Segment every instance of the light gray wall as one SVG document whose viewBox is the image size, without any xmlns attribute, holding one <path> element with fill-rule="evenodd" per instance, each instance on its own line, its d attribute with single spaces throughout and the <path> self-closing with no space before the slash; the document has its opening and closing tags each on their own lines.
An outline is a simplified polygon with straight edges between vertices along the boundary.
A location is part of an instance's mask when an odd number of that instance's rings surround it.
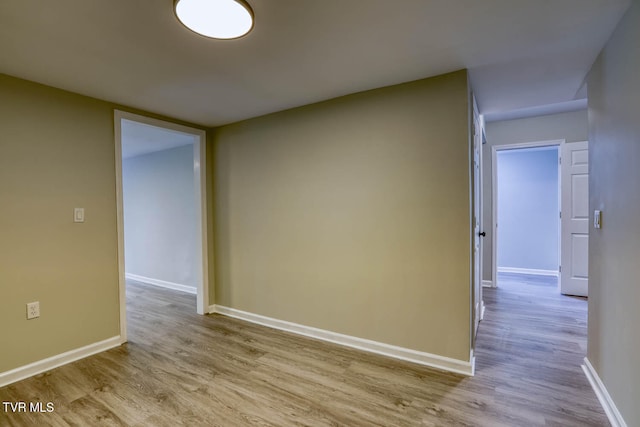
<svg viewBox="0 0 640 427">
<path fill-rule="evenodd" d="M 497 158 L 498 168 L 497 207 L 500 226 L 498 236 L 498 268 L 502 267 L 558 271 L 559 223 L 558 190 L 558 147 L 553 148 L 509 150 L 500 151 Z"/>
<path fill-rule="evenodd" d="M 193 161 L 193 145 L 189 145 L 130 158 L 123 161 L 123 181 L 125 240 L 125 267 L 127 273 L 170 282 L 193 287 L 197 287 L 197 258 L 195 197 Z"/>
<path fill-rule="evenodd" d="M 640 0 L 635 0 L 592 68 L 588 76 L 589 98 L 589 118 L 590 210 L 603 210 L 602 228 L 598 230 L 591 228 L 589 240 L 589 289 L 588 358 L 596 370 L 628 426 L 640 426 L 640 326 L 640 111 L 637 106 L 640 96 Z"/>
<path fill-rule="evenodd" d="M 483 145 L 483 225 L 486 236 L 483 240 L 483 280 L 491 280 L 492 276 L 491 271 L 493 262 L 492 257 L 492 225 L 493 221 L 492 214 L 492 146 L 550 140 L 564 139 L 568 142 L 584 141 L 588 139 L 587 132 L 588 127 L 586 110 L 528 118 L 494 122 L 490 122 L 485 125 L 487 143 Z"/>
</svg>

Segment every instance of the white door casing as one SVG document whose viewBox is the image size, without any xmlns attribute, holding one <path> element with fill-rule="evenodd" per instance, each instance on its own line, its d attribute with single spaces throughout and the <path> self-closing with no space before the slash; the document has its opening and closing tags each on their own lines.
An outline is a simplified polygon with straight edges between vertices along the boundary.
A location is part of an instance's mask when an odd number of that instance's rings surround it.
<svg viewBox="0 0 640 427">
<path fill-rule="evenodd" d="M 564 138 L 559 140 L 535 141 L 531 142 L 517 143 L 492 146 L 492 165 L 491 176 L 492 182 L 491 186 L 492 190 L 492 226 L 491 230 L 492 248 L 491 267 L 492 287 L 497 287 L 497 260 L 498 234 L 499 230 L 498 225 L 499 220 L 498 215 L 498 152 L 509 150 L 516 150 L 543 147 L 550 147 L 557 146 L 559 155 L 561 154 L 561 147 L 565 142 Z M 558 189 L 559 198 L 562 191 L 561 185 Z M 560 236 L 558 236 L 558 242 L 560 246 Z M 562 201 L 559 200 L 559 207 Z M 560 169 L 559 171 L 559 179 L 560 177 Z"/>
<path fill-rule="evenodd" d="M 560 290 L 563 295 L 588 296 L 588 249 L 589 227 L 589 198 L 588 175 L 588 141 L 567 143 L 561 145 L 561 257 Z"/>
<path fill-rule="evenodd" d="M 196 223 L 198 230 L 196 234 L 199 248 L 195 253 L 198 258 L 197 293 L 196 310 L 198 314 L 207 314 L 209 310 L 209 282 L 208 273 L 209 269 L 207 221 L 208 217 L 206 199 L 207 191 L 206 166 L 206 131 L 118 110 L 114 110 L 115 159 L 117 220 L 117 232 L 120 320 L 120 338 L 123 343 L 127 341 L 126 290 L 124 255 L 124 229 L 122 167 L 122 144 L 121 121 L 128 120 L 193 135 L 199 140 L 194 145 L 194 177 L 196 212 Z"/>
</svg>

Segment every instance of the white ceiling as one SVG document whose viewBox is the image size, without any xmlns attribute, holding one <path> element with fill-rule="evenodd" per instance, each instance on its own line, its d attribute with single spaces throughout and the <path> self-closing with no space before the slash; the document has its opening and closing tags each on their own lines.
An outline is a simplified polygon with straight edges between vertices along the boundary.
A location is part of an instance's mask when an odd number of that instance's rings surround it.
<svg viewBox="0 0 640 427">
<path fill-rule="evenodd" d="M 592 63 L 629 5 L 631 0 L 250 0 L 256 19 L 255 28 L 246 38 L 221 42 L 201 37 L 182 27 L 173 14 L 173 0 L 120 0 L 98 1 L 76 0 L 1 0 L 0 5 L 0 72 L 202 125 L 215 126 L 373 88 L 414 80 L 468 67 L 482 114 L 497 114 L 584 98 L 583 80 Z"/>
<path fill-rule="evenodd" d="M 195 143 L 198 138 L 193 135 L 141 123 L 123 119 L 121 123 L 122 156 L 124 159 L 178 147 Z"/>
</svg>

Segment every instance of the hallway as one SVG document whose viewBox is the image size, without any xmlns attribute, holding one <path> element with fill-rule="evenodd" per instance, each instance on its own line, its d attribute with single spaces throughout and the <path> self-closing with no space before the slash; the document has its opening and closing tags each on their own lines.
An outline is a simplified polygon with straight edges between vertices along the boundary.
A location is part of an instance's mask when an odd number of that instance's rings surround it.
<svg viewBox="0 0 640 427">
<path fill-rule="evenodd" d="M 485 316 L 480 327 L 476 351 L 476 378 L 489 381 L 493 378 L 503 379 L 495 387 L 494 396 L 497 402 L 508 407 L 505 411 L 530 416 L 532 424 L 561 425 L 582 425 L 605 426 L 609 425 L 605 415 L 581 368 L 586 351 L 587 339 L 587 298 L 563 296 L 559 293 L 556 277 L 501 273 L 498 277 L 498 288 L 484 288 Z"/>
</svg>

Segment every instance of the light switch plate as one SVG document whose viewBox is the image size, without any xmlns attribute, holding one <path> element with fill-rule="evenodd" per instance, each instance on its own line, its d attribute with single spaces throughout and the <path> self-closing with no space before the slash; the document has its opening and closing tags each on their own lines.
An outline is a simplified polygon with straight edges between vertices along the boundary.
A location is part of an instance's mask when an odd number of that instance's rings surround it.
<svg viewBox="0 0 640 427">
<path fill-rule="evenodd" d="M 74 208 L 74 222 L 80 223 L 84 222 L 85 219 L 84 208 Z"/>
<path fill-rule="evenodd" d="M 600 229 L 602 225 L 601 220 L 602 220 L 601 215 L 602 217 L 601 212 L 600 210 L 595 210 L 594 213 L 594 228 L 596 229 Z"/>
</svg>

